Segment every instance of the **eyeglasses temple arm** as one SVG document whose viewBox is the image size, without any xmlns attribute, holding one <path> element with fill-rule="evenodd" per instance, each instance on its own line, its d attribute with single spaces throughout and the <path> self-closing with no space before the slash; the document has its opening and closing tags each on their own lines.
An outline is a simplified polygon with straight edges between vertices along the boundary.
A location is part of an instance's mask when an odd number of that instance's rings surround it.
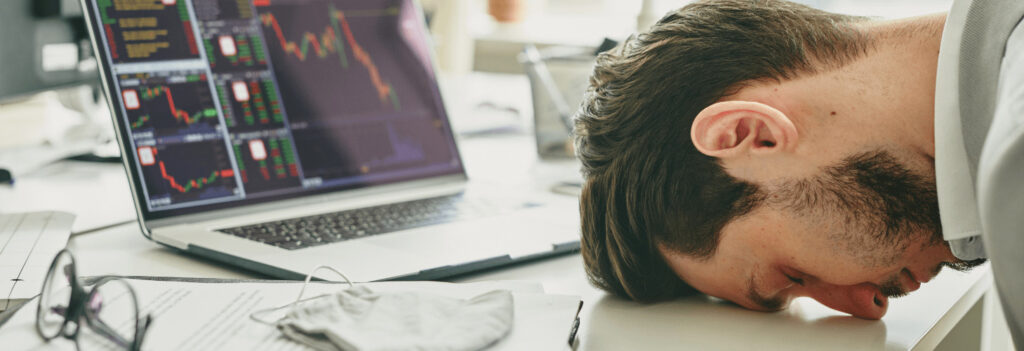
<svg viewBox="0 0 1024 351">
<path fill-rule="evenodd" d="M 120 346 L 127 348 L 131 347 L 131 341 L 126 340 L 115 332 L 106 323 L 99 319 L 93 319 L 92 322 L 94 323 L 88 323 L 89 327 L 99 334 L 107 338 L 116 343 Z"/>
</svg>

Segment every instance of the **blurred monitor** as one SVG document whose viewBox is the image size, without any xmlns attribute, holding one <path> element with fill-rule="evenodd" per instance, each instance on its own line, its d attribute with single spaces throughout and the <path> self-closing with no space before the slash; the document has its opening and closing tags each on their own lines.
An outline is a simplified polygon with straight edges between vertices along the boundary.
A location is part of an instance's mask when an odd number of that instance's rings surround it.
<svg viewBox="0 0 1024 351">
<path fill-rule="evenodd" d="M 81 84 L 98 85 L 98 76 L 80 5 L 77 0 L 0 0 L 0 78 L 0 102 L 6 102 L 41 91 Z"/>
</svg>

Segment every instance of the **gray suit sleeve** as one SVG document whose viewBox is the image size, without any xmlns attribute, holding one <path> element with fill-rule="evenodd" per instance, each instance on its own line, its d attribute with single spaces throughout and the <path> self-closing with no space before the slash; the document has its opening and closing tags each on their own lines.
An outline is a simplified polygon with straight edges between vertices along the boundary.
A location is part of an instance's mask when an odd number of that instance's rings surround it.
<svg viewBox="0 0 1024 351">
<path fill-rule="evenodd" d="M 977 194 L 984 246 L 992 266 L 992 270 L 1010 332 L 1018 349 L 1024 350 L 1024 24 L 1018 23 L 1007 41 L 1000 72 L 999 86 L 993 119 L 984 142 L 976 178 Z"/>
<path fill-rule="evenodd" d="M 1018 348 L 1024 347 L 1024 125 L 1017 124 L 1013 131 L 1001 130 L 1000 137 L 993 140 L 991 136 L 987 142 L 978 175 L 978 197 L 985 249 L 989 257 L 997 287 L 1011 334 Z M 1024 116 L 1013 116 L 1018 119 Z"/>
</svg>

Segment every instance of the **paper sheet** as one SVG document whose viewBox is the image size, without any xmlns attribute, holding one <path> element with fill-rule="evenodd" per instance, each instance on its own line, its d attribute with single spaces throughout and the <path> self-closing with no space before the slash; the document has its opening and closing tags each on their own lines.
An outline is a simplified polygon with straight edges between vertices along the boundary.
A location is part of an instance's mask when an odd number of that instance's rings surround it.
<svg viewBox="0 0 1024 351">
<path fill-rule="evenodd" d="M 143 350 L 250 350 L 273 351 L 307 350 L 304 346 L 286 339 L 275 327 L 261 324 L 250 319 L 250 313 L 260 309 L 285 305 L 297 297 L 302 283 L 201 283 L 168 281 L 128 280 L 139 296 L 142 312 L 153 315 L 153 321 L 143 344 Z M 492 348 L 498 350 L 563 350 L 568 348 L 567 341 L 580 299 L 575 296 L 545 295 L 539 285 L 525 282 L 487 282 L 460 284 L 433 282 L 382 282 L 365 284 L 378 291 L 390 291 L 415 289 L 458 298 L 467 298 L 496 289 L 505 289 L 513 292 L 515 320 L 512 332 Z M 25 305 L 0 329 L 0 342 L 5 350 L 76 350 L 72 342 L 61 339 L 46 343 L 36 333 L 34 325 L 38 298 Z M 306 296 L 328 293 L 344 288 L 344 284 L 313 283 L 307 288 Z M 90 338 L 82 338 L 82 349 L 103 349 L 103 341 Z"/>
</svg>

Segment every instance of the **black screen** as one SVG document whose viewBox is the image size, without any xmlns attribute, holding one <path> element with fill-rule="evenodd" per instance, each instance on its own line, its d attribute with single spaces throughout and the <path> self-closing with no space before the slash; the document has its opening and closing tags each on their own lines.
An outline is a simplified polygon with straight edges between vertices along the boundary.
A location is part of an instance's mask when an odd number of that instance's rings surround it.
<svg viewBox="0 0 1024 351">
<path fill-rule="evenodd" d="M 94 0 L 90 14 L 123 140 L 132 157 L 129 162 L 145 201 L 144 215 L 155 218 L 321 192 L 462 173 L 462 167 L 442 105 L 428 51 L 424 26 L 417 8 L 407 0 Z"/>
</svg>

